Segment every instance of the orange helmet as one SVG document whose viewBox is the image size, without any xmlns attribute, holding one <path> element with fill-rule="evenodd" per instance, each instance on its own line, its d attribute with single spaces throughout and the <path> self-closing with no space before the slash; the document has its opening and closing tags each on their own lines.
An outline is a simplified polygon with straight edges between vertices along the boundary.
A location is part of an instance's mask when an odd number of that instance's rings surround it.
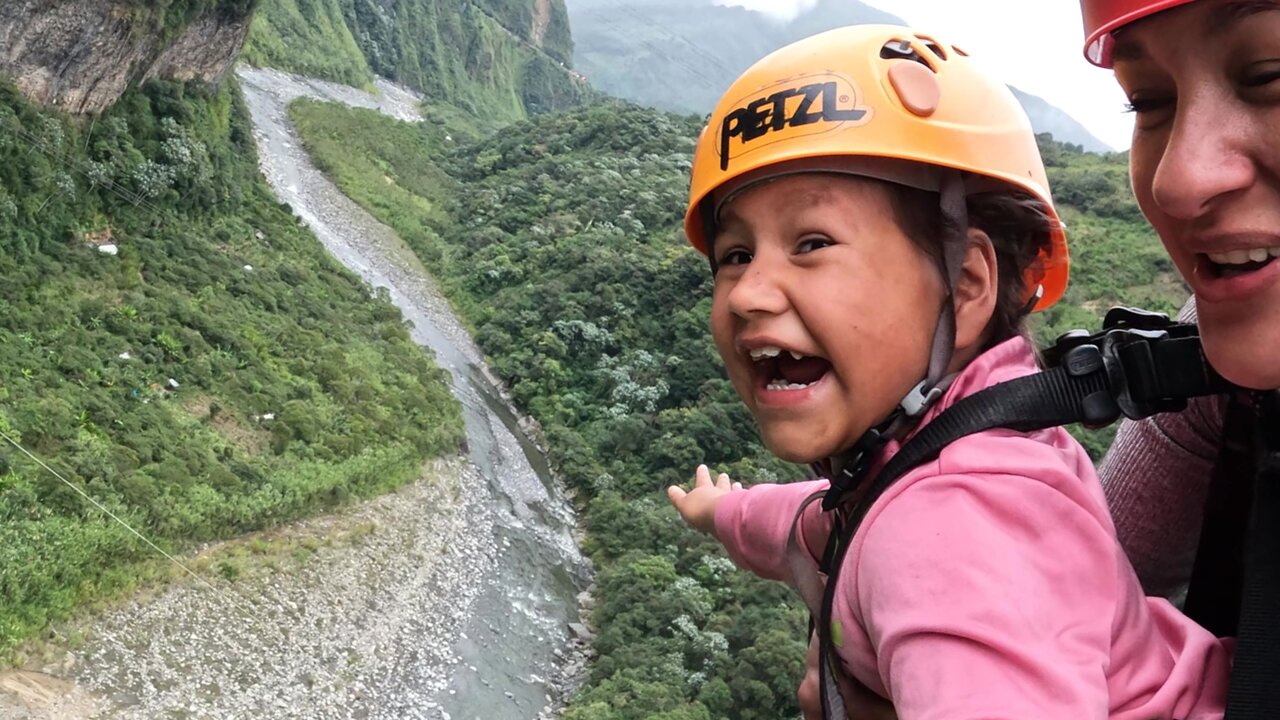
<svg viewBox="0 0 1280 720">
<path fill-rule="evenodd" d="M 798 172 L 835 171 L 869 176 L 937 192 L 949 171 L 961 171 L 965 194 L 1010 189 L 1024 190 L 1043 202 L 1053 223 L 1051 248 L 1039 260 L 1043 275 L 1028 279 L 1029 289 L 1039 284 L 1043 292 L 1034 309 L 1046 309 L 1060 298 L 1067 285 L 1069 262 L 1065 234 L 1053 205 L 1035 137 L 1025 113 L 1007 87 L 983 73 L 964 51 L 929 36 L 901 26 L 861 25 L 832 30 L 791 44 L 760 60 L 735 81 L 717 105 L 696 146 L 684 229 L 692 245 L 705 255 L 717 208 L 731 192 L 764 177 Z"/>
<path fill-rule="evenodd" d="M 1194 0 L 1080 0 L 1086 37 L 1085 48 L 1085 56 L 1091 63 L 1108 69 L 1112 63 L 1111 52 L 1114 44 L 1112 33 L 1120 27 L 1155 13 L 1188 3 Z"/>
</svg>

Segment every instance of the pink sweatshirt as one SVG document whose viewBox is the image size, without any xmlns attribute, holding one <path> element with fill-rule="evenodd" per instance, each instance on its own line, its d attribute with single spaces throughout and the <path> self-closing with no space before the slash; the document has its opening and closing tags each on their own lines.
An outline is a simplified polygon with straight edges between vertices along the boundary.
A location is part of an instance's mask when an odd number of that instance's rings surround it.
<svg viewBox="0 0 1280 720">
<path fill-rule="evenodd" d="M 842 628 L 838 652 L 847 670 L 862 683 L 893 702 L 901 720 L 1082 720 L 1100 718 L 1132 720 L 1222 718 L 1232 641 L 1220 641 L 1186 618 L 1165 600 L 1146 597 L 1116 538 L 1100 484 L 1086 453 L 1061 427 L 1027 434 L 1003 430 L 986 431 L 954 442 L 936 459 L 904 475 L 872 507 L 854 537 L 839 577 L 833 616 Z M 791 581 L 785 550 L 791 522 L 802 500 L 828 483 L 822 480 L 782 485 L 761 485 L 723 496 L 715 516 L 717 534 L 736 564 L 766 578 Z M 1029 344 L 1020 337 L 997 346 L 973 361 L 924 419 L 926 423 L 957 400 L 993 384 L 1037 371 Z M 831 524 L 815 502 L 800 520 L 804 547 L 816 558 L 821 552 Z M 880 462 L 897 452 L 899 444 L 889 443 Z"/>
</svg>

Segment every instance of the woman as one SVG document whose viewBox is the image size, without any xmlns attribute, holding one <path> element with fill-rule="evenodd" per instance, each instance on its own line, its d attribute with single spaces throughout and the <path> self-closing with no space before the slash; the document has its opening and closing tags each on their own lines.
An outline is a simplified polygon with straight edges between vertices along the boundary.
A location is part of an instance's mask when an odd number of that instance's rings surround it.
<svg viewBox="0 0 1280 720">
<path fill-rule="evenodd" d="M 1207 356 L 1224 377 L 1241 386 L 1264 391 L 1261 402 L 1274 397 L 1280 385 L 1280 159 L 1280 2 L 1228 0 L 1082 0 L 1088 60 L 1101 67 L 1113 68 L 1136 116 L 1130 160 L 1132 181 L 1137 201 L 1196 297 L 1187 314 L 1198 319 Z M 1223 443 L 1226 400 L 1215 399 L 1194 404 L 1181 414 L 1126 424 L 1101 469 L 1121 539 L 1150 593 L 1169 594 L 1188 584 L 1214 464 Z M 850 698 L 850 716 L 862 720 L 893 717 L 892 709 L 864 698 Z M 806 718 L 819 718 L 813 661 L 799 695 Z M 1228 443 L 1255 443 L 1252 425 L 1247 423 L 1226 433 Z M 1274 421 L 1274 409 L 1249 418 L 1255 423 Z"/>
</svg>

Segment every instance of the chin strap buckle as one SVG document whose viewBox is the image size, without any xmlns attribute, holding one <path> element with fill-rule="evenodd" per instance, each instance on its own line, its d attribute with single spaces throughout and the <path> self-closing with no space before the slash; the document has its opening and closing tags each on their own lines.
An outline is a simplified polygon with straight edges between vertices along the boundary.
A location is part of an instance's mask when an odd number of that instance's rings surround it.
<svg viewBox="0 0 1280 720">
<path fill-rule="evenodd" d="M 913 418 L 919 417 L 936 401 L 944 394 L 943 388 L 936 386 L 926 390 L 929 381 L 926 379 L 917 384 L 902 400 L 899 405 L 905 416 Z"/>
<path fill-rule="evenodd" d="M 852 446 L 841 468 L 830 479 L 830 487 L 823 499 L 822 506 L 823 511 L 835 510 L 860 485 L 877 453 L 888 442 L 888 436 L 876 428 L 871 428 Z"/>
</svg>

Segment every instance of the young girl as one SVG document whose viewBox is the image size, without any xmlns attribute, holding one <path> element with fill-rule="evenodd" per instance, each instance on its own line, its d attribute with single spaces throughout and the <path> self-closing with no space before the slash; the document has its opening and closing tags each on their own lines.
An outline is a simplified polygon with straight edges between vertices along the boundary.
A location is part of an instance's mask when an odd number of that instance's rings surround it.
<svg viewBox="0 0 1280 720">
<path fill-rule="evenodd" d="M 1021 331 L 1025 313 L 1052 305 L 1066 288 L 1067 250 L 1029 123 L 1008 89 L 982 74 L 962 50 L 907 28 L 859 25 L 814 36 L 772 54 L 747 71 L 725 94 L 697 145 L 686 231 L 693 245 L 708 255 L 715 277 L 711 325 L 729 377 L 754 415 L 770 451 L 789 461 L 819 464 L 831 478 L 869 452 L 872 476 L 912 434 L 954 403 L 994 384 L 1036 372 L 1035 353 Z M 1227 647 L 1164 601 L 1146 598 L 1116 539 L 1099 483 L 1085 452 L 1060 428 L 1027 433 L 996 429 L 965 437 L 902 477 L 872 505 L 853 536 L 836 580 L 830 635 L 845 673 L 894 704 L 902 720 L 992 718 L 1221 718 L 1230 659 Z M 814 560 L 822 554 L 832 527 L 831 515 L 806 499 L 830 486 L 827 480 L 743 489 L 722 475 L 715 483 L 701 466 L 692 492 L 670 487 L 668 496 L 688 523 L 719 538 L 737 564 L 765 577 L 803 584 L 787 553 L 789 539 Z"/>
</svg>

